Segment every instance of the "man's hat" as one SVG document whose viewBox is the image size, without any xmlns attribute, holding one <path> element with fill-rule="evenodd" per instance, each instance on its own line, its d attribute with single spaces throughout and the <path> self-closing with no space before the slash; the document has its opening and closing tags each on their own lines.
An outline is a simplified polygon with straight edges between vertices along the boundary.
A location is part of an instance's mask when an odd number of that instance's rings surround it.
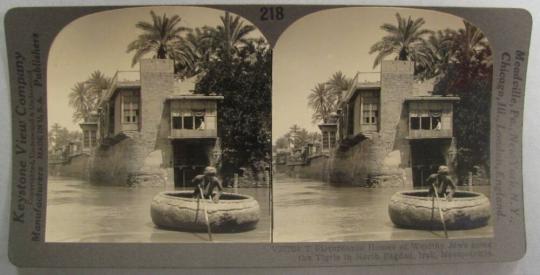
<svg viewBox="0 0 540 275">
<path fill-rule="evenodd" d="M 217 172 L 216 168 L 211 166 L 207 166 L 204 171 L 204 175 L 206 175 L 213 176 L 217 174 Z"/>
<path fill-rule="evenodd" d="M 449 169 L 448 166 L 442 165 L 440 167 L 439 165 L 438 173 L 441 174 L 447 174 L 449 173 Z"/>
</svg>

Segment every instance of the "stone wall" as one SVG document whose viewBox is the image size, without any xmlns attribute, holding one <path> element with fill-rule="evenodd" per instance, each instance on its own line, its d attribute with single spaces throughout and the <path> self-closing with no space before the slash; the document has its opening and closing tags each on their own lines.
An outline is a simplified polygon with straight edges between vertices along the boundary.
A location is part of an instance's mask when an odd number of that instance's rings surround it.
<svg viewBox="0 0 540 275">
<path fill-rule="evenodd" d="M 62 163 L 53 164 L 49 165 L 49 175 L 59 176 L 74 177 L 82 179 L 87 179 L 89 175 L 90 156 L 86 154 L 81 154 L 70 157 L 66 162 Z"/>
<path fill-rule="evenodd" d="M 141 133 L 131 133 L 130 136 L 119 137 L 115 143 L 109 146 L 101 146 L 96 148 L 93 153 L 92 168 L 90 176 L 91 180 L 97 183 L 114 185 L 147 186 L 160 186 L 165 185 L 167 178 L 167 172 L 162 164 L 163 152 L 157 149 L 151 151 L 144 139 L 141 138 Z"/>
<path fill-rule="evenodd" d="M 319 155 L 313 157 L 309 159 L 307 163 L 303 165 L 289 165 L 286 167 L 288 175 L 292 177 L 305 178 L 310 178 L 316 180 L 324 181 L 328 181 L 329 177 L 329 157 L 325 155 Z"/>
</svg>

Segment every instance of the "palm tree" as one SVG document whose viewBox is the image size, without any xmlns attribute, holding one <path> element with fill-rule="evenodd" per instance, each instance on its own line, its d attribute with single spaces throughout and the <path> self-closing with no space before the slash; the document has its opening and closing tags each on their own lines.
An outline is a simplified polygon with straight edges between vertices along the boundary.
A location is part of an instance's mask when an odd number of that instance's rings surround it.
<svg viewBox="0 0 540 275">
<path fill-rule="evenodd" d="M 179 47 L 178 46 L 177 42 L 181 41 L 181 33 L 190 30 L 179 25 L 182 19 L 177 15 L 168 18 L 165 13 L 161 17 L 156 15 L 152 10 L 150 13 L 152 18 L 152 22 L 140 21 L 134 25 L 143 32 L 127 46 L 127 53 L 134 51 L 135 53 L 132 60 L 132 66 L 138 63 L 141 58 L 145 55 L 152 52 L 156 55 L 153 57 L 160 59 L 173 58 L 178 55 L 174 53 L 174 49 Z"/>
<path fill-rule="evenodd" d="M 313 109 L 314 113 L 312 115 L 312 120 L 314 124 L 320 121 L 326 122 L 333 109 L 335 104 L 335 100 L 324 83 L 319 83 L 313 88 L 308 96 L 308 106 Z"/>
<path fill-rule="evenodd" d="M 426 29 L 421 29 L 425 22 L 424 18 L 418 18 L 414 20 L 409 16 L 407 19 L 401 17 L 400 13 L 396 13 L 397 25 L 388 24 L 388 23 L 383 24 L 380 28 L 388 33 L 388 34 L 370 48 L 369 54 L 378 52 L 373 65 L 374 68 L 380 64 L 384 58 L 395 53 L 397 60 L 411 60 L 411 58 L 422 44 L 425 42 L 424 37 L 432 32 Z"/>
<path fill-rule="evenodd" d="M 245 23 L 240 16 L 231 16 L 230 13 L 226 12 L 220 18 L 222 24 L 214 28 L 209 29 L 212 40 L 212 47 L 221 49 L 226 55 L 224 56 L 229 58 L 236 54 L 240 49 L 248 44 L 250 40 L 247 35 L 256 29 L 254 26 Z"/>
<path fill-rule="evenodd" d="M 452 50 L 455 61 L 470 68 L 479 65 L 488 67 L 492 65 L 491 52 L 487 39 L 480 29 L 466 21 L 463 21 L 465 28 L 463 29 L 459 29 L 456 33 Z"/>
<path fill-rule="evenodd" d="M 102 95 L 103 90 L 109 89 L 112 84 L 111 78 L 106 76 L 100 71 L 96 69 L 90 76 L 86 82 L 89 95 L 90 99 L 92 100 L 90 110 L 95 111 L 100 100 Z"/>
<path fill-rule="evenodd" d="M 443 74 L 448 68 L 453 52 L 452 48 L 453 48 L 456 32 L 449 29 L 441 30 L 434 33 L 421 45 L 419 50 L 415 52 L 414 59 L 416 63 L 416 73 L 418 78 L 423 80 L 432 78 Z"/>
<path fill-rule="evenodd" d="M 69 105 L 75 110 L 72 116 L 73 120 L 75 123 L 79 121 L 87 119 L 91 111 L 92 105 L 92 98 L 88 92 L 88 86 L 83 82 L 77 82 L 68 96 L 69 98 Z"/>
<path fill-rule="evenodd" d="M 352 87 L 353 83 L 352 79 L 347 78 L 341 71 L 337 71 L 339 72 L 334 73 L 330 79 L 326 82 L 326 87 L 332 95 L 336 100 L 338 103 L 341 99 L 341 98 L 343 91 L 347 91 Z"/>
<path fill-rule="evenodd" d="M 307 130 L 303 128 L 300 128 L 297 132 L 296 136 L 294 140 L 294 147 L 298 149 L 302 148 L 305 146 L 306 146 L 309 141 L 309 134 Z"/>
<path fill-rule="evenodd" d="M 452 44 L 450 61 L 444 73 L 446 76 L 438 83 L 437 92 L 443 94 L 450 93 L 460 95 L 464 93 L 466 94 L 472 92 L 467 88 L 473 83 L 481 83 L 478 81 L 490 81 L 492 74 L 492 53 L 486 37 L 478 28 L 463 20 L 465 27 L 455 32 Z"/>
</svg>

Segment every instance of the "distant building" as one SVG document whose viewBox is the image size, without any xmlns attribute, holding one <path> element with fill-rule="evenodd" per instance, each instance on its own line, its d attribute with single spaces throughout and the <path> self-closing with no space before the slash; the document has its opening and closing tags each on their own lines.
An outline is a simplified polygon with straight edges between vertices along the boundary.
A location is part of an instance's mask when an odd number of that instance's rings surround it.
<svg viewBox="0 0 540 275">
<path fill-rule="evenodd" d="M 82 131 L 82 152 L 89 153 L 98 145 L 97 133 L 98 129 L 98 113 L 93 113 L 82 122 L 79 125 Z"/>
<path fill-rule="evenodd" d="M 221 153 L 219 144 L 217 104 L 223 96 L 193 94 L 194 84 L 191 80 L 179 81 L 174 78 L 173 61 L 164 59 L 146 59 L 140 61 L 140 71 L 118 71 L 114 77 L 111 88 L 102 95 L 96 121 L 80 123 L 83 134 L 83 150 L 91 150 L 93 158 L 90 176 L 95 181 L 118 183 L 159 185 L 167 182 L 176 186 L 188 186 L 192 178 L 203 171 L 204 167 L 210 165 L 219 165 Z"/>
<path fill-rule="evenodd" d="M 414 78 L 414 63 L 407 61 L 384 61 L 381 65 L 380 82 L 360 82 L 358 73 L 350 90 L 344 92 L 339 103 L 339 111 L 336 117 L 319 125 L 323 137 L 322 144 L 322 151 L 329 155 L 328 159 L 320 158 L 326 164 L 314 164 L 317 169 L 324 167 L 325 178 L 336 183 L 359 185 L 370 185 L 369 181 L 375 181 L 381 185 L 399 185 L 411 183 L 415 186 L 423 186 L 427 177 L 437 170 L 438 165 L 448 165 L 452 172 L 455 167 L 456 142 L 453 133 L 453 104 L 458 101 L 459 97 L 432 95 L 432 82 L 418 83 Z"/>
</svg>

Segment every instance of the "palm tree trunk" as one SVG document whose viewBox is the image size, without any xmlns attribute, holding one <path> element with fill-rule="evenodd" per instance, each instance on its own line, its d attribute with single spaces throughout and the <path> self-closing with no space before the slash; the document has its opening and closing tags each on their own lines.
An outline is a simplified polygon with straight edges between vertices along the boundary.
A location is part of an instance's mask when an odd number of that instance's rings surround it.
<svg viewBox="0 0 540 275">
<path fill-rule="evenodd" d="M 407 51 L 404 47 L 402 48 L 401 49 L 399 53 L 399 60 L 404 60 L 402 61 L 408 60 L 408 55 Z"/>
<path fill-rule="evenodd" d="M 164 47 L 162 46 L 161 45 L 158 49 L 157 56 L 158 59 L 166 59 L 166 52 Z"/>
</svg>

